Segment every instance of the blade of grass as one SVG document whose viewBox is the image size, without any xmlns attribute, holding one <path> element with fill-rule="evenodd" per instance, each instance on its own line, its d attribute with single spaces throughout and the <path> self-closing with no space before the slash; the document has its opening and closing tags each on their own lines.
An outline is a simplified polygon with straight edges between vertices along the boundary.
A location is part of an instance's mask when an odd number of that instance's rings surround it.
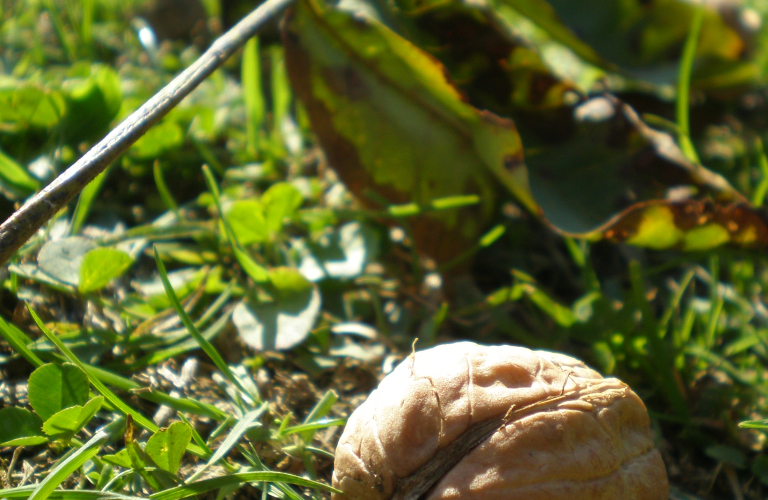
<svg viewBox="0 0 768 500">
<path fill-rule="evenodd" d="M 331 427 L 345 425 L 347 419 L 341 418 L 337 418 L 339 419 L 324 420 L 296 425 L 283 429 L 279 432 L 278 439 L 288 435 L 310 431 L 314 431 Z"/>
<path fill-rule="evenodd" d="M 752 194 L 752 204 L 757 207 L 762 207 L 765 201 L 766 194 L 768 193 L 768 158 L 765 153 L 762 140 L 758 138 L 756 143 L 758 158 L 758 165 L 760 169 L 761 175 L 759 184 L 755 188 Z"/>
<path fill-rule="evenodd" d="M 136 423 L 142 427 L 152 432 L 157 432 L 159 429 L 155 424 L 123 402 L 97 378 L 93 377 L 89 377 L 91 383 L 98 392 L 102 395 L 118 410 L 125 415 L 131 415 Z M 79 368 L 88 373 L 88 367 L 77 358 L 45 325 L 29 304 L 27 304 L 27 308 L 35 322 L 42 332 L 64 355 L 68 361 L 78 366 Z M 206 458 L 205 452 L 196 445 L 190 444 L 186 449 L 196 456 Z"/>
<path fill-rule="evenodd" d="M 304 424 L 308 424 L 316 421 L 326 416 L 334 405 L 338 400 L 338 394 L 332 390 L 328 390 L 312 409 L 304 420 Z M 304 442 L 307 443 L 311 442 L 315 434 L 314 430 L 309 430 L 303 433 L 301 437 Z"/>
<path fill-rule="evenodd" d="M 192 437 L 196 444 L 206 451 L 207 454 L 212 454 L 212 450 L 208 447 L 198 432 L 195 428 L 183 414 L 184 413 L 178 413 L 180 420 L 190 426 L 192 433 Z"/>
<path fill-rule="evenodd" d="M 49 13 L 56 32 L 58 36 L 59 40 L 69 62 L 74 63 L 77 59 L 76 51 L 70 39 L 69 34 L 64 25 L 61 15 L 61 9 L 56 6 L 52 0 L 45 0 L 44 4 Z"/>
<path fill-rule="evenodd" d="M 676 118 L 679 134 L 678 138 L 681 149 L 687 158 L 697 164 L 701 163 L 690 138 L 689 115 L 691 74 L 696 53 L 705 11 L 703 5 L 695 8 L 688 35 L 684 47 L 680 62 L 677 85 Z"/>
<path fill-rule="evenodd" d="M 33 341 L 14 325 L 7 322 L 0 315 L 0 334 L 11 346 L 11 347 L 35 367 L 43 366 L 44 362 L 26 346 Z"/>
<path fill-rule="evenodd" d="M 206 464 L 186 480 L 187 483 L 192 482 L 202 475 L 207 469 L 214 465 L 226 455 L 237 443 L 245 432 L 250 429 L 252 424 L 265 413 L 269 406 L 268 403 L 263 403 L 260 407 L 249 412 L 241 418 L 226 438 L 216 450 Z"/>
<path fill-rule="evenodd" d="M 143 497 L 139 497 L 114 493 L 108 491 L 88 490 L 54 490 L 48 497 L 49 500 L 147 500 Z M 6 489 L 0 489 L 0 498 L 10 500 L 23 499 L 27 499 L 39 485 L 32 485 Z"/>
<path fill-rule="evenodd" d="M 118 420 L 107 425 L 96 431 L 92 438 L 88 441 L 74 453 L 57 463 L 49 473 L 30 495 L 28 500 L 46 500 L 56 488 L 71 474 L 87 461 L 96 455 L 103 444 L 107 442 L 112 432 L 117 429 L 122 428 L 123 423 Z"/>
<path fill-rule="evenodd" d="M 125 391 L 134 391 L 140 398 L 159 404 L 168 406 L 178 411 L 182 411 L 198 415 L 206 416 L 214 420 L 219 421 L 225 420 L 230 416 L 212 405 L 191 399 L 176 398 L 162 392 L 156 391 L 143 391 L 144 387 L 135 382 L 98 367 L 93 366 L 83 363 L 86 372 L 91 379 L 96 378 L 104 383 Z"/>
<path fill-rule="evenodd" d="M 139 226 L 129 229 L 123 233 L 105 238 L 99 242 L 104 245 L 111 245 L 124 241 L 134 239 L 147 239 L 151 241 L 162 240 L 171 240 L 181 238 L 210 238 L 214 236 L 212 229 L 212 225 L 206 222 L 198 222 L 185 221 L 181 222 L 176 222 L 174 226 L 159 226 L 154 224 L 150 224 Z"/>
<path fill-rule="evenodd" d="M 139 396 L 150 401 L 168 406 L 177 410 L 205 416 L 219 421 L 228 419 L 228 415 L 214 406 L 189 399 L 175 398 L 164 393 L 155 391 L 137 393 Z M 37 367 L 41 366 L 45 363 L 32 351 L 27 345 L 35 343 L 30 339 L 14 325 L 6 322 L 0 315 L 0 333 L 13 348 L 32 364 Z M 97 367 L 82 363 L 90 379 L 94 378 L 125 391 L 143 389 L 139 384 Z"/>
<path fill-rule="evenodd" d="M 254 37 L 246 43 L 243 51 L 241 73 L 242 87 L 246 116 L 246 126 L 247 150 L 250 155 L 254 157 L 258 156 L 258 135 L 264 121 L 265 113 L 265 106 L 262 88 L 261 62 L 259 55 L 259 42 L 258 37 Z"/>
<path fill-rule="evenodd" d="M 506 231 L 506 227 L 502 224 L 497 224 L 482 236 L 475 245 L 450 261 L 441 265 L 438 270 L 441 274 L 447 271 L 468 259 L 483 248 L 486 248 L 503 236 Z"/>
<path fill-rule="evenodd" d="M 705 345 L 711 350 L 715 345 L 718 322 L 724 305 L 724 300 L 719 295 L 711 305 L 705 333 Z"/>
<path fill-rule="evenodd" d="M 343 494 L 340 490 L 316 481 L 305 479 L 295 475 L 281 472 L 269 472 L 260 471 L 256 472 L 243 472 L 201 481 L 181 486 L 150 495 L 151 500 L 178 500 L 233 484 L 256 482 L 281 482 L 337 494 Z"/>
<path fill-rule="evenodd" d="M 691 342 L 685 349 L 686 354 L 702 359 L 714 367 L 726 373 L 736 381 L 754 390 L 760 394 L 764 395 L 768 394 L 768 388 L 763 384 L 754 371 L 741 370 L 732 363 L 723 357 L 713 352 L 708 348 Z"/>
<path fill-rule="evenodd" d="M 132 365 L 132 368 L 135 368 L 157 364 L 159 362 L 199 347 L 199 343 L 193 338 L 182 341 L 175 345 L 161 350 L 152 352 Z M 207 329 L 201 334 L 206 341 L 209 341 L 222 331 L 229 321 L 231 314 L 231 310 L 221 316 Z"/>
<path fill-rule="evenodd" d="M 255 470 L 265 472 L 271 472 L 263 463 L 253 447 L 253 444 L 249 443 L 250 451 L 242 445 L 237 446 L 238 449 Z M 269 490 L 269 493 L 275 496 L 280 496 L 273 493 L 276 488 L 278 493 L 283 492 L 281 493 L 293 500 L 303 500 L 303 498 L 294 491 L 293 488 L 284 482 L 277 482 L 268 488 L 266 482 L 262 482 L 262 491 Z"/>
<path fill-rule="evenodd" d="M 289 112 L 292 104 L 292 94 L 291 87 L 285 66 L 283 47 L 275 43 L 270 49 L 270 55 L 271 63 L 270 67 L 271 75 L 272 106 L 273 120 L 273 131 L 278 132 L 282 121 Z"/>
<path fill-rule="evenodd" d="M 261 401 L 258 395 L 251 394 L 240 382 L 234 375 L 224 360 L 214 347 L 199 331 L 195 326 L 193 322 L 184 309 L 179 300 L 167 276 L 167 272 L 156 248 L 154 248 L 154 254 L 157 267 L 167 295 L 171 303 L 179 316 L 181 320 L 192 336 L 221 372 L 232 384 L 245 394 L 255 401 Z"/>
<path fill-rule="evenodd" d="M 162 168 L 159 161 L 156 160 L 153 165 L 153 170 L 154 180 L 159 194 L 166 207 L 173 212 L 178 220 L 181 220 L 178 204 L 173 197 L 167 185 L 163 176 Z"/>
<path fill-rule="evenodd" d="M 645 297 L 642 272 L 639 262 L 632 260 L 629 266 L 629 272 L 633 298 L 642 315 L 642 328 L 650 349 L 653 366 L 657 374 L 661 379 L 661 387 L 675 414 L 681 418 L 688 418 L 688 409 L 682 393 L 676 381 L 673 371 L 672 356 L 659 334 L 659 327 L 650 304 Z"/>
<path fill-rule="evenodd" d="M 107 169 L 102 172 L 89 184 L 81 191 L 72 219 L 70 230 L 70 234 L 78 234 L 89 214 L 94 201 L 105 181 L 110 169 Z"/>
<path fill-rule="evenodd" d="M 305 449 L 315 454 L 331 460 L 335 459 L 334 458 L 334 454 L 322 449 L 312 446 L 306 446 Z"/>
<path fill-rule="evenodd" d="M 94 0 L 81 0 L 81 7 L 82 19 L 80 27 L 80 35 L 82 40 L 82 44 L 90 50 L 92 50 L 92 26 L 93 22 Z"/>
<path fill-rule="evenodd" d="M 768 419 L 763 419 L 765 420 L 746 421 L 739 423 L 739 428 L 756 429 L 768 429 Z"/>
<path fill-rule="evenodd" d="M 683 276 L 678 283 L 678 287 L 659 321 L 659 335 L 663 338 L 667 332 L 669 323 L 675 311 L 679 308 L 683 295 L 688 288 L 694 276 L 695 272 L 693 269 L 689 269 Z"/>
<path fill-rule="evenodd" d="M 204 176 L 209 189 L 213 197 L 218 210 L 225 230 L 225 234 L 232 248 L 236 258 L 245 271 L 255 282 L 260 283 L 268 281 L 269 276 L 267 270 L 262 266 L 255 262 L 241 246 L 228 221 L 223 211 L 218 186 L 209 167 L 204 164 L 203 169 Z"/>
</svg>

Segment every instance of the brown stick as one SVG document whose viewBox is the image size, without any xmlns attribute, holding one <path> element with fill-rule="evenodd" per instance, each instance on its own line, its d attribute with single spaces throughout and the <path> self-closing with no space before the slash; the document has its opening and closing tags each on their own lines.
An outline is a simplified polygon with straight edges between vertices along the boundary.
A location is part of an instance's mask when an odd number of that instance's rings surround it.
<svg viewBox="0 0 768 500">
<path fill-rule="evenodd" d="M 260 30 L 263 25 L 272 20 L 294 0 L 267 0 L 217 40 L 203 55 L 112 131 L 75 163 L 6 220 L 0 227 L 0 265 L 5 264 L 16 251 L 44 224 L 113 161 L 124 152 L 235 52 Z"/>
</svg>

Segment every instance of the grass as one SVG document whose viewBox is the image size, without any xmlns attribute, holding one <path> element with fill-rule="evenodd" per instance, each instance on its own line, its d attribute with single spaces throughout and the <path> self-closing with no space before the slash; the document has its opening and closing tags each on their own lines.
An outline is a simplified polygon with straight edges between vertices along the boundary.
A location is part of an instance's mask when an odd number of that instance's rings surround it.
<svg viewBox="0 0 768 500">
<path fill-rule="evenodd" d="M 18 253 L 4 274 L 0 310 L 0 419 L 23 414 L 33 426 L 18 422 L 0 431 L 1 498 L 147 498 L 173 500 L 201 495 L 243 494 L 284 498 L 328 498 L 334 447 L 346 419 L 391 365 L 409 353 L 416 336 L 418 348 L 463 337 L 485 343 L 514 343 L 571 353 L 604 373 L 626 380 L 645 401 L 675 490 L 714 499 L 741 489 L 745 498 L 760 498 L 768 482 L 768 453 L 765 449 L 768 341 L 768 316 L 763 291 L 768 285 L 768 263 L 762 253 L 736 249 L 697 253 L 643 250 L 561 237 L 517 210 L 510 210 L 455 260 L 439 265 L 419 255 L 408 232 L 411 218 L 432 211 L 470 210 L 481 200 L 464 192 L 423 205 L 409 203 L 362 209 L 325 163 L 302 107 L 293 98 L 279 44 L 266 34 L 217 72 L 118 161 Z M 0 110 L 0 210 L 5 215 L 74 160 L 117 121 L 131 113 L 201 51 L 190 41 L 164 41 L 151 57 L 130 24 L 134 2 L 49 2 L 5 3 L 2 9 L 0 103 L 13 103 Z M 704 13 L 699 8 L 682 50 L 676 103 L 664 109 L 676 115 L 679 144 L 691 161 L 711 161 L 758 206 L 764 202 L 768 169 L 760 138 L 735 137 L 753 145 L 724 160 L 711 154 L 712 137 L 689 118 L 692 74 Z M 56 407 L 56 394 L 49 395 L 55 412 L 44 420 L 32 403 L 48 396 L 24 394 L 28 378 L 50 364 L 67 366 L 50 387 L 86 380 L 74 406 Z M 86 264 L 101 254 L 116 260 L 113 267 Z M 53 425 L 67 426 L 68 434 L 51 432 Z M 561 33 L 550 44 L 571 40 Z M 446 281 L 435 286 L 436 270 Z"/>
</svg>

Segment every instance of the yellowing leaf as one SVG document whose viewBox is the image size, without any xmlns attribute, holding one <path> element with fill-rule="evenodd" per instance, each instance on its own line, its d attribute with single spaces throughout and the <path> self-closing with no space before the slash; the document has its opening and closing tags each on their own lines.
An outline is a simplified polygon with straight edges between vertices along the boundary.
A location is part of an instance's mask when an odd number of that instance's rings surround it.
<svg viewBox="0 0 768 500">
<path fill-rule="evenodd" d="M 720 205 L 712 202 L 688 200 L 674 202 L 663 200 L 655 200 L 650 202 L 636 204 L 619 214 L 606 224 L 588 235 L 594 239 L 604 238 L 609 240 L 657 249 L 675 248 L 688 251 L 697 251 L 708 250 L 726 244 L 750 248 L 762 248 L 768 245 L 768 223 L 765 216 L 745 204 Z"/>
<path fill-rule="evenodd" d="M 413 202 L 426 207 L 433 199 L 466 194 L 478 194 L 482 203 L 471 209 L 434 212 L 412 221 L 411 226 L 418 248 L 439 260 L 453 257 L 481 234 L 493 214 L 499 186 L 507 187 L 530 211 L 538 211 L 528 189 L 527 172 L 523 166 L 521 141 L 512 122 L 468 105 L 446 76 L 445 68 L 432 57 L 379 22 L 356 17 L 346 12 L 321 7 L 314 0 L 304 0 L 289 13 L 284 34 L 287 66 L 294 88 L 306 107 L 316 133 L 331 163 L 350 190 L 368 204 Z M 372 190 L 379 196 L 369 196 Z"/>
<path fill-rule="evenodd" d="M 628 237 L 626 242 L 637 246 L 641 246 L 658 249 L 670 248 L 678 244 L 684 238 L 684 233 L 675 226 L 674 216 L 672 212 L 667 206 L 650 206 L 647 210 L 643 212 L 641 220 L 634 234 Z"/>
</svg>

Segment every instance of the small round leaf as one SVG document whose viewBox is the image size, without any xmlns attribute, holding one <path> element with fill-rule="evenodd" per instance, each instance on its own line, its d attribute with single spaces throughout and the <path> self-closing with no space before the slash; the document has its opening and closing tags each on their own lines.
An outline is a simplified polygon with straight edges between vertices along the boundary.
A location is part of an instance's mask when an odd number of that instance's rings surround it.
<svg viewBox="0 0 768 500">
<path fill-rule="evenodd" d="M 28 396 L 30 404 L 35 411 L 43 420 L 47 420 L 55 414 L 64 409 L 83 405 L 88 399 L 89 381 L 87 375 L 78 367 L 72 364 L 66 363 L 61 365 L 47 364 L 38 368 L 30 375 L 28 385 Z"/>
</svg>

